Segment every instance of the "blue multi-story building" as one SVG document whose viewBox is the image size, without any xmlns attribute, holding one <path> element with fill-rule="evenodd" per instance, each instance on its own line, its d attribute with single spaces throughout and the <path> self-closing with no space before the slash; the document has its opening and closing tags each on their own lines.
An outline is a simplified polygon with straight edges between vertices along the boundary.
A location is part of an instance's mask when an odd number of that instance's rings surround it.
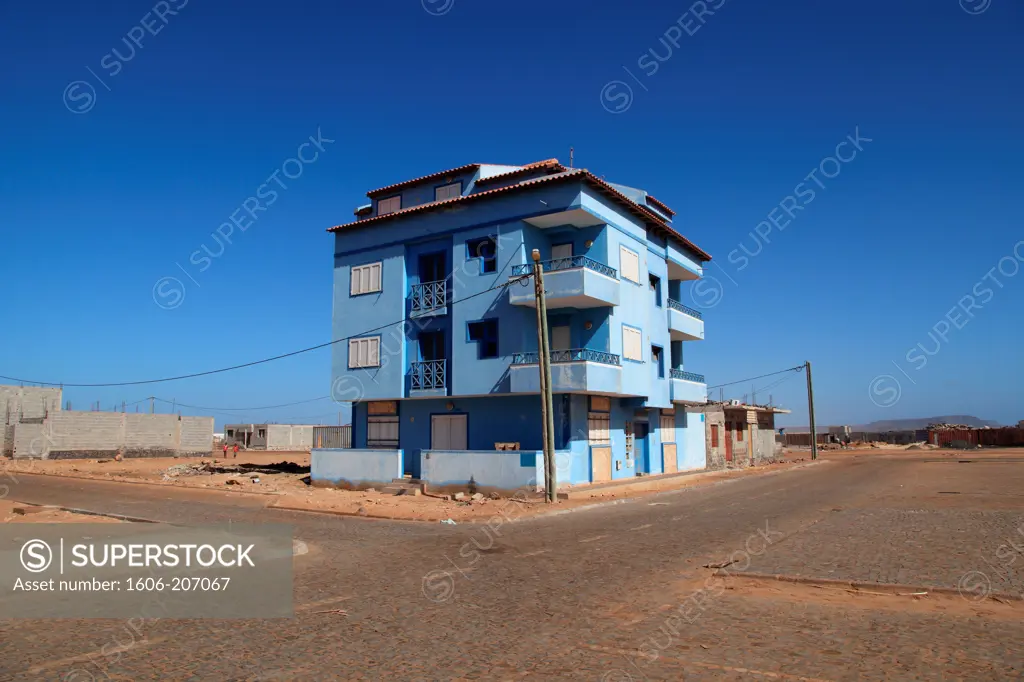
<svg viewBox="0 0 1024 682">
<path fill-rule="evenodd" d="M 532 273 L 531 250 L 539 249 L 544 266 L 552 361 L 552 382 L 559 483 L 577 483 L 705 467 L 703 415 L 684 408 L 707 401 L 705 378 L 685 368 L 686 344 L 704 339 L 702 314 L 680 303 L 685 282 L 698 279 L 710 256 L 672 225 L 673 211 L 645 191 L 608 182 L 583 169 L 568 168 L 552 159 L 523 166 L 472 164 L 369 191 L 370 203 L 355 209 L 355 220 L 329 229 L 335 235 L 334 338 L 354 337 L 335 345 L 332 364 L 336 392 L 353 401 L 353 446 L 359 453 L 400 452 L 401 473 L 436 483 L 458 481 L 461 462 L 478 472 L 519 460 L 526 477 L 542 444 L 536 309 Z M 345 480 L 372 480 L 372 476 L 352 474 Z M 519 453 L 495 452 L 498 443 Z"/>
</svg>

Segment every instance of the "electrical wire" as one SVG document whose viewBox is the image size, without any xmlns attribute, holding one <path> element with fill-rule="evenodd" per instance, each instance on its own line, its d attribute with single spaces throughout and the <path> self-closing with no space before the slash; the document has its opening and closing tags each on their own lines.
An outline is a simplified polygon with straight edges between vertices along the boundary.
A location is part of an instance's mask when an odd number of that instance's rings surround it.
<svg viewBox="0 0 1024 682">
<path fill-rule="evenodd" d="M 260 365 L 332 346 L 338 343 L 404 323 L 407 319 L 403 318 L 380 326 L 313 346 L 267 358 L 227 367 L 212 370 L 156 379 L 122 382 L 96 383 L 73 383 L 51 382 L 18 378 L 0 375 L 1 379 L 21 384 L 37 384 L 41 386 L 58 386 L 64 388 L 71 387 L 82 388 L 134 386 L 169 382 L 212 375 Z M 450 303 L 453 306 L 499 289 L 505 288 L 533 277 L 531 272 L 493 287 Z"/>
<path fill-rule="evenodd" d="M 803 371 L 805 365 L 800 365 L 798 366 L 762 375 L 755 377 L 717 385 L 708 387 L 708 390 L 729 386 L 737 384 L 750 382 L 755 380 L 788 372 L 794 371 L 798 372 Z"/>
<path fill-rule="evenodd" d="M 198 406 L 171 400 L 155 397 L 153 399 L 162 403 L 174 405 L 181 407 L 210 411 L 233 412 L 231 411 L 246 412 L 282 408 L 297 405 L 315 402 L 326 399 L 331 399 L 331 396 L 322 396 L 316 398 L 277 405 L 241 408 L 225 407 L 212 407 Z"/>
</svg>

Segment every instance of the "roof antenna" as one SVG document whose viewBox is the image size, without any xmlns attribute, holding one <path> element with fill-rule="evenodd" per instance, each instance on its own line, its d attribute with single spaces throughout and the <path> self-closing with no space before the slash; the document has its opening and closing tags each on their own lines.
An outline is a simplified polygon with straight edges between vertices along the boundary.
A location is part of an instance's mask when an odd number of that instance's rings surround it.
<svg viewBox="0 0 1024 682">
<path fill-rule="evenodd" d="M 573 167 L 574 161 L 574 148 L 570 146 L 570 162 L 569 167 L 571 170 L 574 166 Z"/>
</svg>

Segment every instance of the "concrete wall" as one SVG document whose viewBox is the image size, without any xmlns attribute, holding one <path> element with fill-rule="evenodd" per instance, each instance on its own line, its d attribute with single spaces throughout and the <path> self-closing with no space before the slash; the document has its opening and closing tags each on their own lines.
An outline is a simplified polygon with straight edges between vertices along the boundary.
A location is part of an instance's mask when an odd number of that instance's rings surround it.
<svg viewBox="0 0 1024 682">
<path fill-rule="evenodd" d="M 351 489 L 363 489 L 382 486 L 391 483 L 393 479 L 403 477 L 403 450 L 335 449 L 313 449 L 311 455 L 311 480 L 313 485 Z"/>
<path fill-rule="evenodd" d="M 265 428 L 267 429 L 266 450 L 307 450 L 312 448 L 313 442 L 313 425 L 268 424 Z"/>
<path fill-rule="evenodd" d="M 38 422 L 48 414 L 61 410 L 62 392 L 61 388 L 20 387 L 20 386 L 0 385 L 0 456 L 14 456 L 16 425 L 23 422 Z M 23 441 L 22 450 L 27 452 L 28 444 Z"/>
<path fill-rule="evenodd" d="M 709 410 L 705 414 L 705 440 L 707 452 L 706 458 L 708 469 L 726 469 L 725 452 L 725 425 L 724 412 L 720 410 Z M 712 430 L 713 426 L 717 427 L 718 437 L 717 447 L 713 447 Z"/>
<path fill-rule="evenodd" d="M 119 454 L 126 457 L 206 456 L 211 452 L 213 437 L 213 417 L 182 417 L 167 415 L 61 411 L 53 413 L 40 424 L 18 424 L 15 430 L 15 456 L 47 458 L 51 459 L 109 457 Z"/>
<path fill-rule="evenodd" d="M 543 452 L 539 451 L 448 451 L 426 450 L 421 453 L 422 479 L 428 482 L 431 490 L 454 491 L 472 489 L 482 492 L 507 492 L 526 489 L 533 490 L 544 486 Z"/>
</svg>

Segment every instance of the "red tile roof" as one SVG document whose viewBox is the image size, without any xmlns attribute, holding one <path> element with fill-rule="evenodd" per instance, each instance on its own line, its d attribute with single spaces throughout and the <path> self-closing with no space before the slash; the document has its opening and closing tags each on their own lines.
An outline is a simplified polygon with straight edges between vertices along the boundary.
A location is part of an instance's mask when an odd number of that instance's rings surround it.
<svg viewBox="0 0 1024 682">
<path fill-rule="evenodd" d="M 665 236 L 679 241 L 694 251 L 707 262 L 713 257 L 678 232 L 656 213 L 648 208 L 633 201 L 606 182 L 584 169 L 567 170 L 538 178 L 530 179 L 511 185 L 444 200 L 425 203 L 382 215 L 328 228 L 327 232 L 336 232 L 344 229 L 392 220 L 406 215 L 444 208 L 451 205 L 469 203 L 490 196 L 529 188 L 537 185 L 573 179 L 578 179 L 588 183 L 624 207 Z M 454 171 L 447 171 L 426 177 L 443 175 Z M 550 160 L 533 165 L 548 164 Z M 462 168 L 469 168 L 478 164 L 473 164 Z M 411 182 L 419 182 L 421 178 Z"/>
<path fill-rule="evenodd" d="M 477 186 L 498 182 L 535 171 L 539 168 L 543 168 L 546 172 L 563 172 L 569 169 L 559 163 L 558 158 L 553 158 L 528 164 L 515 170 L 484 178 L 478 179 L 476 183 Z"/>
<path fill-rule="evenodd" d="M 669 216 L 671 217 L 675 215 L 675 211 L 659 200 L 652 195 L 648 194 L 646 199 L 655 206 L 665 212 Z"/>
<path fill-rule="evenodd" d="M 412 179 L 370 191 L 366 196 L 372 198 L 382 194 L 394 192 L 396 190 L 428 180 L 476 169 L 483 164 L 473 163 L 452 169 L 438 172 L 417 178 Z"/>
</svg>

